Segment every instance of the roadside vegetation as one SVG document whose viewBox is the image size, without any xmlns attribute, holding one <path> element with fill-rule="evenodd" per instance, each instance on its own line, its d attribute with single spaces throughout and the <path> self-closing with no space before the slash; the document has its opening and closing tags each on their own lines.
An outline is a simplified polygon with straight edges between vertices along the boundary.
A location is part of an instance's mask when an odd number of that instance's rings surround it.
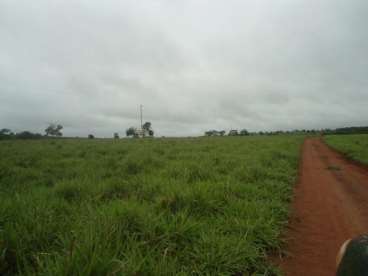
<svg viewBox="0 0 368 276">
<path fill-rule="evenodd" d="M 296 175 L 300 147 L 304 136 L 263 136 L 172 139 L 88 139 L 12 140 L 0 142 L 0 275 L 22 274 L 27 275 L 201 275 L 273 275 L 278 273 L 267 260 L 268 254 L 281 247 L 280 233 L 287 221 L 292 188 Z"/>
<path fill-rule="evenodd" d="M 341 152 L 349 158 L 363 163 L 368 165 L 368 134 L 353 134 L 349 135 L 328 135 L 323 138 L 327 143 L 329 145 Z"/>
</svg>

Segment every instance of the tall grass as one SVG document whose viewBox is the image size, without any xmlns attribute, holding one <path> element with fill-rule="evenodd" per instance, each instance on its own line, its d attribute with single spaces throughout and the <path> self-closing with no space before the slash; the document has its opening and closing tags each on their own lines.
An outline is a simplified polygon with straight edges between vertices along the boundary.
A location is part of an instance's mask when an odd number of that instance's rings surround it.
<svg viewBox="0 0 368 276">
<path fill-rule="evenodd" d="M 279 272 L 267 262 L 267 253 L 281 246 L 280 232 L 287 222 L 289 203 L 297 168 L 299 147 L 304 137 L 292 136 L 273 137 L 242 137 L 179 139 L 123 140 L 81 140 L 5 141 L 0 144 L 0 274 L 52 275 L 272 275 Z"/>
<path fill-rule="evenodd" d="M 344 154 L 348 157 L 352 159 L 363 163 L 364 164 L 368 165 L 368 134 L 356 134 L 352 135 L 329 135 L 324 137 L 324 140 L 331 146 Z"/>
</svg>

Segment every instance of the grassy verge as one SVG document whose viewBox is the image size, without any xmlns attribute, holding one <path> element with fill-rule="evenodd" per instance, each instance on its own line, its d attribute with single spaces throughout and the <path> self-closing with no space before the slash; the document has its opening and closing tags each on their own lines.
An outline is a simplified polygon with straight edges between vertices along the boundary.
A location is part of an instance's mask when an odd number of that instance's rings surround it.
<svg viewBox="0 0 368 276">
<path fill-rule="evenodd" d="M 344 154 L 348 157 L 352 159 L 360 162 L 364 164 L 368 165 L 368 134 L 355 134 L 353 135 L 330 135 L 323 137 L 326 143 Z"/>
<path fill-rule="evenodd" d="M 299 150 L 303 137 L 295 136 L 278 136 L 274 137 L 242 137 L 179 139 L 129 140 L 57 140 L 35 141 L 2 141 L 0 147 L 0 274 L 79 275 L 232 275 L 240 273 L 247 275 L 270 275 L 278 273 L 267 261 L 267 252 L 280 247 L 280 232 L 287 222 L 288 208 L 294 180 L 296 176 Z"/>
</svg>

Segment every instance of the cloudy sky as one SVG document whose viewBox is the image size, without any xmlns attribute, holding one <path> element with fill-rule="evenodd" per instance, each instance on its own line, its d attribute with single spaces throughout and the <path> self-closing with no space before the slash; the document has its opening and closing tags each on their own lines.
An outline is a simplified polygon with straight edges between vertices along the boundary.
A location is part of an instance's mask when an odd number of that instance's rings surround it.
<svg viewBox="0 0 368 276">
<path fill-rule="evenodd" d="M 113 132 L 123 133 L 128 126 L 139 126 L 139 105 L 144 104 L 144 120 L 151 121 L 157 136 L 199 135 L 209 129 L 245 128 L 252 131 L 281 129 L 338 127 L 352 125 L 368 125 L 368 0 L 189 0 L 121 0 L 117 1 L 107 0 L 36 0 L 0 0 L 0 128 L 7 127 L 15 131 L 28 130 L 41 132 L 50 121 L 64 124 L 64 135 L 69 136 L 93 134 L 102 137 L 111 137 Z"/>
</svg>

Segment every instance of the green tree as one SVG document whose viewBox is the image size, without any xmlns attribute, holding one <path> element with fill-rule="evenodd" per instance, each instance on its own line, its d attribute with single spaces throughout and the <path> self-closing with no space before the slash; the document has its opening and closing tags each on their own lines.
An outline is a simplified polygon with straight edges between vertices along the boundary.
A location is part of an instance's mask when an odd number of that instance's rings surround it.
<svg viewBox="0 0 368 276">
<path fill-rule="evenodd" d="M 12 133 L 10 129 L 4 128 L 0 130 L 0 139 L 8 139 L 13 137 L 14 135 L 13 131 Z"/>
<path fill-rule="evenodd" d="M 230 130 L 228 134 L 228 136 L 238 136 L 239 135 L 238 130 Z"/>
<path fill-rule="evenodd" d="M 127 137 L 132 136 L 136 136 L 136 129 L 133 127 L 131 127 L 127 129 L 126 132 L 126 136 L 129 136 Z"/>
<path fill-rule="evenodd" d="M 38 133 L 33 133 L 29 131 L 23 131 L 18 133 L 14 136 L 18 139 L 38 139 L 42 138 L 42 135 Z"/>
<path fill-rule="evenodd" d="M 146 130 L 149 131 L 151 128 L 151 122 L 145 122 L 142 127 L 144 129 L 142 130 Z"/>
<path fill-rule="evenodd" d="M 62 136 L 62 132 L 61 131 L 63 128 L 63 126 L 59 124 L 55 125 L 57 124 L 50 124 L 45 130 L 46 136 L 53 136 L 60 137 Z"/>
<path fill-rule="evenodd" d="M 148 132 L 149 136 L 152 137 L 154 136 L 154 131 L 153 131 L 151 122 L 145 122 L 142 127 L 143 130 Z"/>
<path fill-rule="evenodd" d="M 246 136 L 250 134 L 249 133 L 246 129 L 242 129 L 240 132 L 241 137 L 242 136 Z"/>
<path fill-rule="evenodd" d="M 11 130 L 6 128 L 4 128 L 0 130 L 0 135 L 10 135 L 11 134 Z"/>
</svg>

